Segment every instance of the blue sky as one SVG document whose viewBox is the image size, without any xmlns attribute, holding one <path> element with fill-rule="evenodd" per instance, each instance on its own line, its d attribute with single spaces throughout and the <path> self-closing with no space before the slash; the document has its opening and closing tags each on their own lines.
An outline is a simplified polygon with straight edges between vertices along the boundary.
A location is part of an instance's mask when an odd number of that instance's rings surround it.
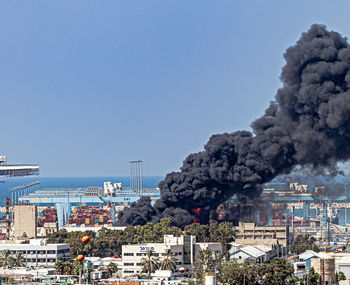
<svg viewBox="0 0 350 285">
<path fill-rule="evenodd" d="M 9 162 L 34 162 L 41 165 L 41 176 L 86 176 L 129 175 L 129 160 L 144 159 L 144 175 L 164 175 L 179 168 L 184 158 L 191 152 L 200 151 L 211 134 L 249 128 L 251 122 L 262 114 L 280 85 L 279 74 L 284 63 L 283 54 L 286 48 L 296 42 L 302 32 L 307 30 L 312 23 L 320 23 L 346 36 L 350 36 L 350 1 L 235 1 L 179 0 L 77 1 L 17 1 L 0 1 L 0 108 L 2 117 L 0 131 L 0 153 L 8 155 Z"/>
</svg>

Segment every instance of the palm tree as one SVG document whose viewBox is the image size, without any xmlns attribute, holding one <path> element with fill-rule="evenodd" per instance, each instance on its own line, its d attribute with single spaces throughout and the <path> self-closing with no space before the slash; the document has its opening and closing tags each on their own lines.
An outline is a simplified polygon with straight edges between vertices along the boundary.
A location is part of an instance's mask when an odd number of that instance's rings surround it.
<svg viewBox="0 0 350 285">
<path fill-rule="evenodd" d="M 79 275 L 80 270 L 84 269 L 83 268 L 83 262 L 82 262 L 75 260 L 73 263 L 72 273 L 76 275 Z"/>
<path fill-rule="evenodd" d="M 63 265 L 63 271 L 65 275 L 70 275 L 72 274 L 73 266 L 70 262 L 65 262 Z"/>
<path fill-rule="evenodd" d="M 160 267 L 161 270 L 169 270 L 174 271 L 176 268 L 176 259 L 174 256 L 174 254 L 171 249 L 166 249 L 164 254 L 164 258 L 161 262 Z"/>
<path fill-rule="evenodd" d="M 11 254 L 10 250 L 2 250 L 0 253 L 0 263 L 2 267 L 8 266 L 12 266 Z"/>
<path fill-rule="evenodd" d="M 146 254 L 146 257 L 141 259 L 141 263 L 143 267 L 142 270 L 142 272 L 144 272 L 148 274 L 149 277 L 150 275 L 150 274 L 159 268 L 159 263 L 158 258 L 155 257 L 155 253 L 154 250 L 148 250 Z"/>
<path fill-rule="evenodd" d="M 57 275 L 63 275 L 64 269 L 64 264 L 61 260 L 57 260 L 59 261 L 56 261 L 55 266 L 55 270 Z"/>
<path fill-rule="evenodd" d="M 21 252 L 17 251 L 15 255 L 10 257 L 11 262 L 13 266 L 18 267 L 25 267 L 26 265 L 26 261 L 24 256 Z"/>
</svg>

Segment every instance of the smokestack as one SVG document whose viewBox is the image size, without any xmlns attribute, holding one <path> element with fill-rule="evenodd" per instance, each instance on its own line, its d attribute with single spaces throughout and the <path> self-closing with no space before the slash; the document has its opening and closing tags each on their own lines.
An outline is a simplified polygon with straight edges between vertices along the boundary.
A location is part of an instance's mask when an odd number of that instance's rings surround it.
<svg viewBox="0 0 350 285">
<path fill-rule="evenodd" d="M 192 209 L 202 208 L 201 223 L 208 223 L 210 214 L 223 202 L 234 194 L 238 194 L 253 198 L 259 194 L 261 185 L 281 174 L 288 174 L 296 167 L 307 167 L 318 173 L 323 172 L 337 173 L 337 162 L 349 160 L 350 154 L 350 94 L 349 90 L 350 76 L 350 49 L 346 39 L 336 32 L 329 32 L 323 25 L 312 25 L 308 31 L 304 33 L 295 45 L 287 49 L 284 55 L 286 62 L 281 75 L 283 87 L 278 90 L 274 100 L 267 109 L 262 117 L 253 122 L 251 126 L 253 131 L 238 131 L 231 133 L 218 134 L 211 136 L 203 151 L 189 155 L 184 161 L 180 171 L 167 174 L 165 179 L 159 184 L 161 199 L 152 207 L 142 199 L 118 218 L 121 225 L 132 224 L 135 219 L 143 224 L 147 221 L 157 222 L 161 217 L 172 217 L 174 225 L 183 226 L 195 220 Z"/>
</svg>

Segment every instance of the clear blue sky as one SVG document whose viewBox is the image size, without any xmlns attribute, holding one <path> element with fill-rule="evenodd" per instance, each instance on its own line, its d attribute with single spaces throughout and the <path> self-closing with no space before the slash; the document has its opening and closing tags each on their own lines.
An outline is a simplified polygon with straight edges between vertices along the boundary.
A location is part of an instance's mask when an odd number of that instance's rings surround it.
<svg viewBox="0 0 350 285">
<path fill-rule="evenodd" d="M 26 1 L 5 0 L 0 2 L 0 153 L 7 154 L 10 162 L 31 162 L 41 164 L 41 176 L 80 176 L 129 175 L 129 160 L 144 159 L 144 175 L 163 175 L 179 168 L 186 155 L 201 149 L 211 134 L 250 128 L 250 122 L 261 115 L 280 85 L 279 74 L 284 63 L 283 53 L 312 23 L 320 23 L 346 36 L 350 35 L 350 1 L 322 1 L 318 0 L 280 1 L 147 0 L 61 1 L 50 0 Z"/>
</svg>

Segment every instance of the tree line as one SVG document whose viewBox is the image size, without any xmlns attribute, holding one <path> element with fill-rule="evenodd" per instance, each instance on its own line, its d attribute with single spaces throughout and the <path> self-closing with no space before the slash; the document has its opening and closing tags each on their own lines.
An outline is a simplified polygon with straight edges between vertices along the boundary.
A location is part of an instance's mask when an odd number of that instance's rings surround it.
<svg viewBox="0 0 350 285">
<path fill-rule="evenodd" d="M 219 223 L 216 222 L 209 225 L 193 224 L 186 226 L 183 230 L 172 225 L 171 218 L 162 218 L 160 222 L 155 224 L 149 223 L 135 226 L 129 225 L 123 230 L 116 230 L 105 228 L 100 229 L 97 233 L 90 230 L 83 232 L 79 231 L 75 232 L 68 232 L 64 229 L 61 229 L 57 232 L 48 235 L 48 243 L 70 243 L 70 253 L 72 257 L 81 254 L 85 256 L 95 256 L 100 257 L 121 255 L 122 245 L 144 243 L 162 243 L 165 235 L 169 235 L 180 236 L 184 234 L 196 236 L 197 242 L 222 242 L 224 249 L 228 249 L 229 245 L 234 239 L 234 230 L 232 224 L 227 222 Z M 82 244 L 81 239 L 84 236 L 89 236 L 90 242 L 86 244 Z"/>
</svg>

